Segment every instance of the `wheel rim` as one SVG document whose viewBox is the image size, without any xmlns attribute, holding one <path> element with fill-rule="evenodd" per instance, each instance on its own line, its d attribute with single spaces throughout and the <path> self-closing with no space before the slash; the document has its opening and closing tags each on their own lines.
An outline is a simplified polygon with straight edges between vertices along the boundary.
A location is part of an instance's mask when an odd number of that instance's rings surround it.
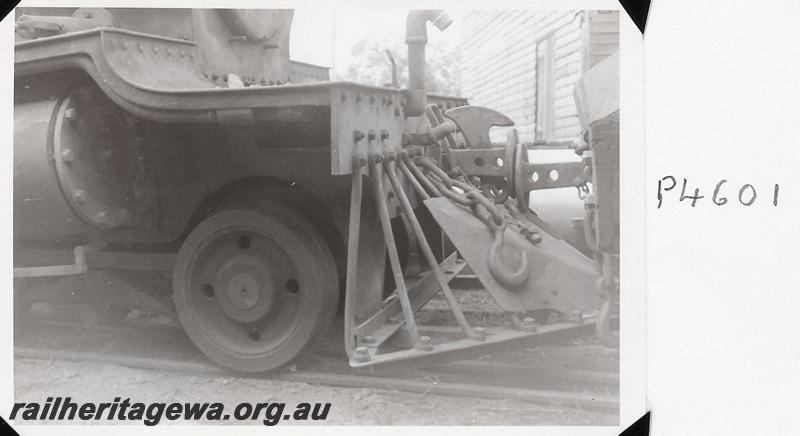
<svg viewBox="0 0 800 436">
<path fill-rule="evenodd" d="M 303 230 L 287 225 L 285 221 L 250 211 L 227 211 L 217 214 L 200 224 L 185 242 L 176 265 L 174 288 L 178 314 L 187 333 L 196 345 L 211 358 L 222 365 L 245 371 L 264 371 L 284 364 L 299 354 L 316 334 L 325 315 L 324 292 L 329 292 L 329 287 L 318 265 L 322 264 L 318 247 L 302 234 Z"/>
</svg>

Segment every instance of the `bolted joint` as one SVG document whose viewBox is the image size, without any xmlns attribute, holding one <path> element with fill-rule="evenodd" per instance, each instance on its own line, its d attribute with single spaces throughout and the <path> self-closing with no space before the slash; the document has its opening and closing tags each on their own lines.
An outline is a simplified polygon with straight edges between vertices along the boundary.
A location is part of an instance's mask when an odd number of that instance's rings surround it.
<svg viewBox="0 0 800 436">
<path fill-rule="evenodd" d="M 110 218 L 107 212 L 103 211 L 102 211 L 95 214 L 94 219 L 95 223 L 99 225 L 106 226 L 111 224 Z"/>
<path fill-rule="evenodd" d="M 72 163 L 74 160 L 74 152 L 70 149 L 63 149 L 60 155 L 63 162 L 68 163 Z"/>
<path fill-rule="evenodd" d="M 572 323 L 579 324 L 583 324 L 584 321 L 583 316 L 583 312 L 582 312 L 578 310 L 573 310 L 568 316 L 568 321 Z"/>
<path fill-rule="evenodd" d="M 601 277 L 596 280 L 595 284 L 595 288 L 599 295 L 604 298 L 609 298 L 611 295 L 610 288 L 612 287 L 607 282 L 604 277 Z"/>
<path fill-rule="evenodd" d="M 87 199 L 86 191 L 82 190 L 75 190 L 73 194 L 73 199 L 74 199 L 76 203 L 81 204 L 85 203 Z"/>
<path fill-rule="evenodd" d="M 382 155 L 377 153 L 371 153 L 368 157 L 368 162 L 370 167 L 375 166 L 380 166 L 382 163 L 384 159 Z M 370 172 L 372 172 L 374 168 L 370 168 Z"/>
<path fill-rule="evenodd" d="M 354 361 L 361 363 L 366 362 L 370 360 L 370 356 L 369 349 L 365 346 L 358 346 L 355 350 L 352 357 Z"/>
<path fill-rule="evenodd" d="M 358 154 L 353 156 L 353 161 L 354 171 L 358 171 L 363 167 L 367 166 L 368 162 L 366 155 L 362 154 Z"/>
<path fill-rule="evenodd" d="M 595 195 L 593 194 L 588 194 L 585 198 L 584 202 L 584 206 L 585 210 L 593 210 L 597 208 L 597 199 Z"/>
<path fill-rule="evenodd" d="M 473 328 L 474 335 L 474 339 L 480 341 L 485 341 L 487 336 L 487 331 L 485 327 L 478 326 Z"/>
<path fill-rule="evenodd" d="M 76 108 L 73 107 L 69 107 L 65 109 L 64 114 L 64 119 L 71 123 L 77 122 L 78 118 L 78 113 Z"/>
<path fill-rule="evenodd" d="M 424 351 L 432 351 L 433 349 L 433 343 L 432 339 L 428 336 L 420 336 L 418 340 L 417 348 Z"/>
<path fill-rule="evenodd" d="M 515 314 L 512 318 L 512 323 L 515 329 L 519 331 L 527 332 L 532 333 L 537 331 L 538 325 L 533 317 L 528 316 L 521 318 Z"/>
<path fill-rule="evenodd" d="M 520 229 L 520 233 L 530 242 L 536 245 L 540 244 L 543 240 L 543 236 L 538 230 L 530 228 L 524 228 L 524 227 Z"/>
</svg>

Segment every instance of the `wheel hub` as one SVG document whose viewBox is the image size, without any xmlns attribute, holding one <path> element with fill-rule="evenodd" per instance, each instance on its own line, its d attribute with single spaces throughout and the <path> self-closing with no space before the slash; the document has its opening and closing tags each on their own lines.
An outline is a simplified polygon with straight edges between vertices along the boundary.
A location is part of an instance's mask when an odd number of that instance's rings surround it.
<svg viewBox="0 0 800 436">
<path fill-rule="evenodd" d="M 215 282 L 215 288 L 220 291 L 215 294 L 218 302 L 224 313 L 231 318 L 240 322 L 254 322 L 268 314 L 271 308 L 275 293 L 275 282 L 267 264 L 260 259 L 245 255 L 233 258 L 221 267 Z"/>
</svg>

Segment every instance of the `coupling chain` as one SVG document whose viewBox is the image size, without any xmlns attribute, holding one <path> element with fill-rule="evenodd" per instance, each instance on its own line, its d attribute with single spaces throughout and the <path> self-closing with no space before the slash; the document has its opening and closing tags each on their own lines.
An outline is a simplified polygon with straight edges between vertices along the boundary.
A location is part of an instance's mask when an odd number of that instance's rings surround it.
<svg viewBox="0 0 800 436">
<path fill-rule="evenodd" d="M 521 250 L 520 265 L 516 271 L 512 271 L 502 264 L 500 257 L 505 241 L 505 232 L 508 222 L 505 216 L 495 202 L 487 197 L 476 187 L 464 181 L 452 179 L 428 157 L 420 156 L 412 160 L 405 156 L 409 166 L 413 168 L 412 173 L 425 177 L 429 183 L 437 188 L 438 193 L 456 203 L 470 208 L 474 216 L 480 219 L 489 229 L 493 239 L 488 258 L 488 268 L 497 281 L 508 288 L 517 288 L 526 282 L 530 271 L 530 265 L 527 259 L 527 251 Z M 417 164 L 428 170 L 424 173 L 420 172 Z M 486 213 L 481 213 L 480 208 L 484 209 Z M 456 189 L 463 191 L 457 193 Z"/>
<path fill-rule="evenodd" d="M 505 229 L 505 217 L 499 208 L 495 205 L 494 201 L 483 195 L 479 189 L 473 185 L 461 180 L 451 178 L 429 158 L 425 157 L 418 157 L 414 161 L 430 172 L 426 175 L 431 182 L 435 184 L 443 195 L 459 204 L 469 207 L 475 215 L 481 218 L 474 207 L 481 204 L 489 213 L 496 226 L 501 226 Z M 460 189 L 463 193 L 456 192 L 454 188 Z"/>
</svg>

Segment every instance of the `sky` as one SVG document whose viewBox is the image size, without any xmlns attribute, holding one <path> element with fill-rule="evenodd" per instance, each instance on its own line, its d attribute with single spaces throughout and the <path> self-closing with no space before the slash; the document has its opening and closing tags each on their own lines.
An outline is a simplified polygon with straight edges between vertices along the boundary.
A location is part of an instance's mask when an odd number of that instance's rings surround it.
<svg viewBox="0 0 800 436">
<path fill-rule="evenodd" d="M 290 53 L 293 60 L 331 67 L 331 77 L 335 79 L 338 71 L 345 72 L 350 60 L 351 48 L 366 35 L 373 35 L 377 37 L 384 35 L 403 41 L 405 34 L 405 22 L 408 9 L 372 9 L 360 8 L 331 10 L 321 9 L 296 9 L 292 26 Z M 443 33 L 431 25 L 428 26 L 428 37 L 430 42 L 445 41 L 457 46 L 461 35 L 460 10 L 446 10 L 453 19 L 453 23 Z"/>
</svg>

